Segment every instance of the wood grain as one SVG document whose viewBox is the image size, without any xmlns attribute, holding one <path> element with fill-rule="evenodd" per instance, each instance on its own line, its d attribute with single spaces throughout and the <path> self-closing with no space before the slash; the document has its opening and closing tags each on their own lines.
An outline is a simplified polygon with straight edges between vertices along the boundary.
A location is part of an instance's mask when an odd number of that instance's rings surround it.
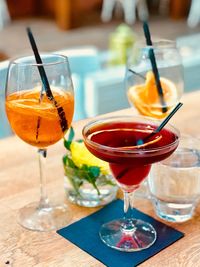
<svg viewBox="0 0 200 267">
<path fill-rule="evenodd" d="M 37 163 L 36 150 L 32 147 L 24 143 L 15 136 L 0 140 L 0 230 L 0 266 L 29 267 L 33 266 L 36 267 L 65 267 L 100 267 L 104 265 L 68 241 L 59 236 L 54 232 L 44 233 L 29 231 L 21 227 L 17 222 L 17 213 L 20 208 L 32 201 L 37 201 L 39 197 L 39 175 Z M 185 233 L 185 237 L 159 253 L 140 265 L 145 267 L 149 266 L 159 267 L 167 266 L 180 267 L 200 266 L 200 249 L 199 242 L 200 216 L 200 208 L 199 206 L 193 219 L 187 222 L 180 224 L 173 224 L 173 227 L 182 231 Z M 89 209 L 77 206 L 69 203 L 65 200 L 63 186 L 63 180 L 62 157 L 65 152 L 62 141 L 49 148 L 47 164 L 48 186 L 48 192 L 52 200 L 65 201 L 68 205 L 69 211 L 72 216 L 71 222 L 75 221 L 95 211 L 94 208 Z M 184 105 L 173 119 L 173 123 L 183 132 L 188 133 L 200 138 L 200 92 L 196 92 L 184 95 L 183 100 Z M 136 207 L 154 217 L 155 215 L 151 203 L 146 200 L 138 199 L 136 202 Z M 80 138 L 83 125 L 89 120 L 79 121 L 73 124 L 78 138 Z M 135 114 L 135 109 L 129 109 L 111 113 L 113 114 Z M 111 114 L 106 114 L 107 117 Z"/>
</svg>

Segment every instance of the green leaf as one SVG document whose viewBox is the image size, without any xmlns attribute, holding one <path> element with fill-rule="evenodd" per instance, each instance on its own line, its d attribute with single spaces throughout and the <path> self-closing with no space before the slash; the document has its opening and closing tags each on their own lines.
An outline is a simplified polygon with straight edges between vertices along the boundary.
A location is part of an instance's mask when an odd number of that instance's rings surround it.
<svg viewBox="0 0 200 267">
<path fill-rule="evenodd" d="M 68 138 L 67 141 L 64 137 L 64 145 L 66 149 L 70 151 L 70 147 L 72 142 L 75 135 L 75 133 L 73 127 L 70 127 L 69 136 L 68 134 Z"/>
<path fill-rule="evenodd" d="M 75 134 L 73 127 L 70 127 L 70 133 L 69 131 L 68 141 L 72 142 L 73 138 L 74 138 Z"/>
<path fill-rule="evenodd" d="M 79 143 L 83 143 L 83 139 L 78 139 L 77 142 Z"/>
<path fill-rule="evenodd" d="M 84 164 L 83 166 L 82 164 L 82 167 L 79 168 L 84 171 L 88 171 L 89 167 L 88 166 Z"/>
<path fill-rule="evenodd" d="M 79 189 L 83 183 L 85 181 L 84 180 L 93 185 L 93 186 L 96 190 L 99 196 L 100 192 L 98 188 L 98 184 L 102 185 L 107 184 L 114 185 L 114 184 L 109 178 L 108 180 L 106 176 L 102 175 L 101 174 L 100 167 L 94 166 L 82 165 L 81 167 L 77 167 L 74 163 L 70 156 L 71 155 L 66 154 L 63 158 L 63 162 L 66 176 L 69 178 L 72 185 L 77 194 L 79 194 Z M 73 171 L 72 170 L 66 168 L 70 167 Z"/>
<path fill-rule="evenodd" d="M 64 155 L 63 158 L 63 164 L 66 165 L 67 164 L 67 160 L 68 156 L 66 155 Z"/>
<path fill-rule="evenodd" d="M 100 192 L 97 186 L 96 185 L 96 181 L 98 177 L 100 174 L 100 168 L 95 166 L 90 166 L 84 165 L 80 168 L 83 170 L 84 175 L 84 179 L 86 180 L 93 185 L 93 186 L 97 191 L 97 192 L 100 196 Z"/>
<path fill-rule="evenodd" d="M 64 145 L 66 149 L 70 151 L 70 148 L 71 142 L 65 139 L 64 140 Z"/>
<path fill-rule="evenodd" d="M 66 163 L 68 167 L 69 165 L 69 167 L 74 169 L 78 167 L 74 164 L 73 160 L 68 157 L 67 156 L 67 160 Z"/>
<path fill-rule="evenodd" d="M 88 168 L 90 169 L 88 170 L 96 179 L 100 174 L 100 168 L 96 166 L 92 166 Z"/>
</svg>

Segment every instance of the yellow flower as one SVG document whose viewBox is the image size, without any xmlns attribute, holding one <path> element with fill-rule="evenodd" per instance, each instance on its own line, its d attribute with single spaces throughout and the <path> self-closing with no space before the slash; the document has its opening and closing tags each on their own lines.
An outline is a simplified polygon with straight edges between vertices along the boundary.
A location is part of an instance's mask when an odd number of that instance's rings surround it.
<svg viewBox="0 0 200 267">
<path fill-rule="evenodd" d="M 108 163 L 99 159 L 89 152 L 83 142 L 80 142 L 72 141 L 71 146 L 70 144 L 71 156 L 73 161 L 76 166 L 80 168 L 81 167 L 84 165 L 100 167 L 101 173 L 105 175 L 109 173 L 109 168 Z"/>
</svg>

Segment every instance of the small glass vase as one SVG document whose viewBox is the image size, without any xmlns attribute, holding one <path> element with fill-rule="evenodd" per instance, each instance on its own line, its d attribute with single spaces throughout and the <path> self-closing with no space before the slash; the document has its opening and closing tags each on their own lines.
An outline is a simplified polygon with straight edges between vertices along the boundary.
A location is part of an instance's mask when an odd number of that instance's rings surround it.
<svg viewBox="0 0 200 267">
<path fill-rule="evenodd" d="M 105 175 L 101 174 L 97 177 L 95 183 L 93 181 L 89 181 L 82 177 L 87 177 L 87 171 L 83 170 L 75 169 L 68 166 L 64 166 L 65 172 L 64 181 L 64 185 L 66 196 L 71 202 L 81 206 L 88 207 L 95 207 L 105 205 L 113 201 L 116 197 L 117 192 L 118 188 L 113 178 L 109 173 Z M 88 175 L 89 178 L 89 172 Z"/>
</svg>

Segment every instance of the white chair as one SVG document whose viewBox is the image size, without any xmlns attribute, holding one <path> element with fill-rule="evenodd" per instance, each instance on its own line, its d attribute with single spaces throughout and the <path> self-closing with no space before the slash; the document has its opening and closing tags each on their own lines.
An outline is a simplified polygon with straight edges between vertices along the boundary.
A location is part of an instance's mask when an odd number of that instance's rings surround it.
<svg viewBox="0 0 200 267">
<path fill-rule="evenodd" d="M 187 21 L 188 25 L 188 26 L 192 28 L 197 26 L 200 22 L 200 0 L 192 0 L 191 3 L 190 9 Z"/>
<path fill-rule="evenodd" d="M 6 1 L 4 0 L 0 0 L 0 30 L 3 29 L 4 26 L 10 22 L 10 17 Z"/>
<path fill-rule="evenodd" d="M 146 0 L 103 0 L 102 12 L 101 13 L 101 18 L 103 22 L 107 22 L 111 20 L 112 18 L 112 14 L 116 4 L 120 3 L 123 8 L 124 12 L 125 21 L 126 23 L 131 25 L 134 24 L 134 23 L 136 19 L 136 8 L 137 10 L 139 19 L 143 21 L 148 19 L 148 9 L 146 4 Z"/>
</svg>

